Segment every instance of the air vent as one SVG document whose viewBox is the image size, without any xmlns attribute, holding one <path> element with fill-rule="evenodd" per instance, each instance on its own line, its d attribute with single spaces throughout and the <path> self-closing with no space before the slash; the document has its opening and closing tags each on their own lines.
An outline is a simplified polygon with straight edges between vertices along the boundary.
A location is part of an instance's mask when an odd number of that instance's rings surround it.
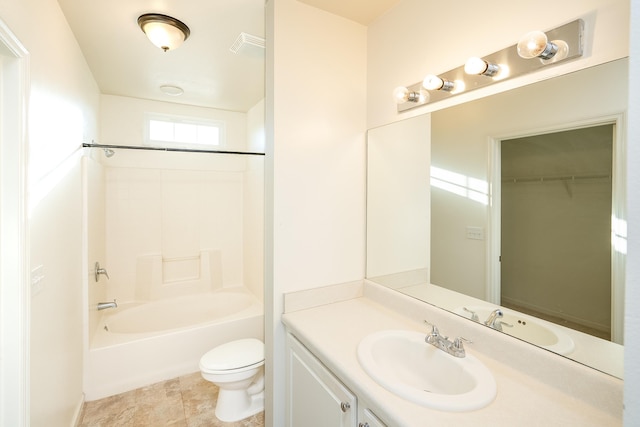
<svg viewBox="0 0 640 427">
<path fill-rule="evenodd" d="M 265 45 L 265 39 L 260 37 L 245 33 L 241 32 L 233 44 L 230 48 L 230 51 L 237 54 L 246 54 L 250 56 L 262 55 L 264 53 Z"/>
</svg>

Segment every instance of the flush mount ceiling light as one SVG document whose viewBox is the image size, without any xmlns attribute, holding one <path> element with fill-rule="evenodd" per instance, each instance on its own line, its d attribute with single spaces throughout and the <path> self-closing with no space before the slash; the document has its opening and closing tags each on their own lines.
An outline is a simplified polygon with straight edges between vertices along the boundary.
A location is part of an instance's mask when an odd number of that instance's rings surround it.
<svg viewBox="0 0 640 427">
<path fill-rule="evenodd" d="M 163 14 L 149 13 L 140 16 L 137 21 L 139 26 L 153 44 L 166 52 L 177 48 L 190 36 L 190 30 L 186 24 L 172 17 Z"/>
</svg>

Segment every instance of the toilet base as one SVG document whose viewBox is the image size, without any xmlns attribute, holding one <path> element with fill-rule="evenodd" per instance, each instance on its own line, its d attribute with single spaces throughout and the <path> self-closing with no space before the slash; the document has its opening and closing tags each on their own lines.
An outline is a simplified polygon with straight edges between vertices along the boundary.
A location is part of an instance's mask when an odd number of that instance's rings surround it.
<svg viewBox="0 0 640 427">
<path fill-rule="evenodd" d="M 218 419 L 225 422 L 233 422 L 242 420 L 258 413 L 264 410 L 264 389 L 253 395 L 248 394 L 246 390 L 229 390 L 219 389 L 218 400 L 216 405 L 215 414 Z"/>
</svg>

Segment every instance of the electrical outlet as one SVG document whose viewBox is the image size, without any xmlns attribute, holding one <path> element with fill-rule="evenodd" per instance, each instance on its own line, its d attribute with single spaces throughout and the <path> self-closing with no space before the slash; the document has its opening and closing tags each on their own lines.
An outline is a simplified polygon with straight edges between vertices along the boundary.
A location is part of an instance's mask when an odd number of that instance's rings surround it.
<svg viewBox="0 0 640 427">
<path fill-rule="evenodd" d="M 45 282 L 44 281 L 45 276 L 44 273 L 44 268 L 43 264 L 38 266 L 31 270 L 31 295 L 33 296 L 37 294 L 43 290 Z"/>
<path fill-rule="evenodd" d="M 467 226 L 466 231 L 466 233 L 467 239 L 478 240 L 484 240 L 484 229 L 481 227 L 477 227 Z"/>
</svg>

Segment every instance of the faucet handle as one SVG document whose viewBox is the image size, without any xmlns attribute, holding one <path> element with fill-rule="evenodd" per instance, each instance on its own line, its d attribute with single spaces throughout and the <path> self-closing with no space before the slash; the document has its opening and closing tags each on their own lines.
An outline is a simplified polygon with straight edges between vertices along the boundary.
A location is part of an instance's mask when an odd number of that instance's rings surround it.
<svg viewBox="0 0 640 427">
<path fill-rule="evenodd" d="M 467 308 L 468 307 L 463 307 L 463 310 L 471 315 L 470 318 L 473 321 L 479 322 L 479 318 L 478 314 L 474 311 Z"/>
<path fill-rule="evenodd" d="M 424 320 L 424 323 L 432 328 L 430 335 L 435 337 L 440 335 L 439 331 L 436 325 L 426 320 Z"/>
<path fill-rule="evenodd" d="M 95 269 L 94 273 L 95 277 L 95 281 L 98 282 L 99 280 L 99 275 L 105 275 L 109 280 L 109 276 L 107 271 L 105 268 L 101 268 L 99 262 L 96 262 L 95 265 Z"/>
<path fill-rule="evenodd" d="M 461 350 L 465 349 L 464 348 L 463 342 L 469 343 L 469 344 L 473 343 L 473 341 L 469 339 L 467 339 L 463 337 L 456 337 L 453 343 L 453 347 L 456 349 Z"/>
<path fill-rule="evenodd" d="M 496 323 L 497 324 L 498 324 L 500 328 L 499 330 L 502 330 L 502 326 L 513 327 L 513 324 L 508 323 L 501 320 L 497 320 Z"/>
<path fill-rule="evenodd" d="M 463 342 L 472 343 L 473 341 L 465 338 L 463 337 L 456 337 L 450 347 L 450 354 L 451 354 L 456 357 L 464 357 L 465 355 L 465 351 L 464 347 Z"/>
</svg>

